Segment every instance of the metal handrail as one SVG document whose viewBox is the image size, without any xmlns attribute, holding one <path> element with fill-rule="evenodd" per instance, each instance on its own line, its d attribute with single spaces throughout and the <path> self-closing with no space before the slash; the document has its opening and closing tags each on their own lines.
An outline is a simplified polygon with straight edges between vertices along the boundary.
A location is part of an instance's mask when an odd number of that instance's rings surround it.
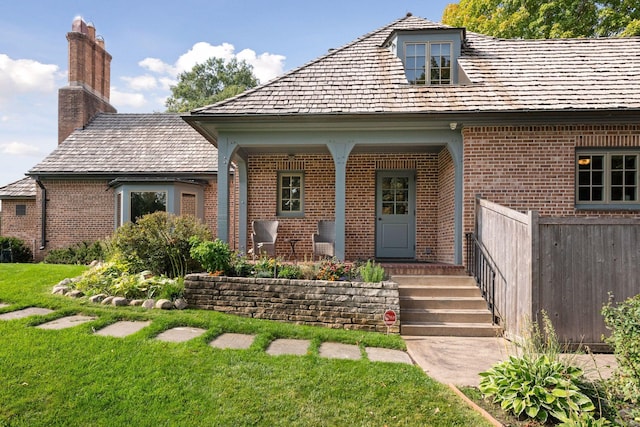
<svg viewBox="0 0 640 427">
<path fill-rule="evenodd" d="M 465 234 L 466 242 L 466 269 L 469 275 L 474 277 L 477 285 L 481 291 L 482 297 L 485 299 L 492 314 L 492 324 L 497 324 L 498 319 L 495 301 L 496 283 L 496 269 L 491 257 L 482 243 L 478 241 L 474 233 L 469 232 Z"/>
</svg>

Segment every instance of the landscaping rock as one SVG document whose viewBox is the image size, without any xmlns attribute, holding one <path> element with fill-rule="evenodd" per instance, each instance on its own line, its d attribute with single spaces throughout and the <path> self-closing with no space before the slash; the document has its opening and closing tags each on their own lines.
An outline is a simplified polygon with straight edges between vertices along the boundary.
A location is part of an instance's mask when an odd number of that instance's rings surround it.
<svg viewBox="0 0 640 427">
<path fill-rule="evenodd" d="M 174 304 L 170 301 L 166 299 L 161 299 L 156 302 L 155 307 L 156 308 L 158 309 L 169 310 L 174 308 Z"/>
<path fill-rule="evenodd" d="M 101 304 L 106 305 L 111 304 L 112 301 L 114 297 L 112 296 L 108 296 L 102 300 Z"/>
<path fill-rule="evenodd" d="M 69 286 L 65 285 L 56 285 L 53 289 L 52 294 L 57 294 L 64 295 L 69 292 L 70 288 Z"/>
<path fill-rule="evenodd" d="M 67 286 L 72 284 L 73 282 L 73 280 L 69 278 L 66 278 L 59 282 L 57 286 Z"/>
<path fill-rule="evenodd" d="M 176 309 L 181 310 L 185 309 L 188 305 L 186 300 L 182 298 L 179 298 L 175 300 L 174 305 Z"/>
<path fill-rule="evenodd" d="M 82 291 L 78 290 L 72 290 L 66 294 L 64 294 L 72 298 L 80 298 L 84 296 L 84 294 Z"/>
<path fill-rule="evenodd" d="M 115 306 L 125 306 L 129 305 L 129 301 L 126 298 L 122 297 L 114 297 L 111 302 L 112 305 Z"/>
<path fill-rule="evenodd" d="M 91 268 L 95 267 L 101 264 L 100 261 L 96 260 L 93 260 L 89 265 L 90 269 Z"/>
<path fill-rule="evenodd" d="M 89 298 L 89 301 L 93 303 L 99 303 L 104 300 L 107 296 L 106 294 L 96 294 L 98 295 L 94 295 Z"/>
<path fill-rule="evenodd" d="M 155 300 L 151 299 L 147 299 L 142 303 L 142 307 L 148 309 L 153 309 L 155 306 Z"/>
<path fill-rule="evenodd" d="M 135 300 L 131 300 L 129 303 L 130 306 L 141 306 L 143 304 L 144 300 L 138 299 L 133 299 Z"/>
</svg>

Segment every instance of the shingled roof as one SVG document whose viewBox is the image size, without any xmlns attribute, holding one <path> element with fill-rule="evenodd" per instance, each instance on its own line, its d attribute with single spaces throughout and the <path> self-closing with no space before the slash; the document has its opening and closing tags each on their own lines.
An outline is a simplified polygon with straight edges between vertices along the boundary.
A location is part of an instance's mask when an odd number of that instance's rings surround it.
<svg viewBox="0 0 640 427">
<path fill-rule="evenodd" d="M 395 31 L 452 28 L 409 15 L 382 28 L 372 32 L 301 67 L 239 96 L 193 111 L 191 115 L 204 116 L 334 114 L 483 112 L 554 111 L 640 109 L 640 38 L 559 39 L 555 40 L 503 40 L 468 32 L 458 63 L 470 84 L 430 86 L 408 84 L 401 60 L 381 45 Z"/>
<path fill-rule="evenodd" d="M 143 175 L 147 176 L 208 175 L 216 174 L 217 168 L 217 149 L 176 114 L 111 114 L 105 113 L 98 115 L 82 129 L 76 130 L 48 156 L 28 172 L 29 175 Z"/>
<path fill-rule="evenodd" d="M 36 182 L 31 178 L 27 177 L 6 185 L 0 188 L 0 199 L 14 199 L 35 198 L 36 194 Z"/>
</svg>

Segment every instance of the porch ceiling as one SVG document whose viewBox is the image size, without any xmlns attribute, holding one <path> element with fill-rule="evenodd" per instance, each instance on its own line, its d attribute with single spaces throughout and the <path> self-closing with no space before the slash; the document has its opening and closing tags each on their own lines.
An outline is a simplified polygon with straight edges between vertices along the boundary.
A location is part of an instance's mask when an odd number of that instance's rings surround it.
<svg viewBox="0 0 640 427">
<path fill-rule="evenodd" d="M 390 141 L 388 144 L 357 144 L 350 153 L 352 154 L 375 153 L 439 153 L 445 146 L 445 144 L 397 144 Z M 262 146 L 241 146 L 242 151 L 248 155 L 263 154 L 330 154 L 327 145 L 270 145 Z"/>
</svg>

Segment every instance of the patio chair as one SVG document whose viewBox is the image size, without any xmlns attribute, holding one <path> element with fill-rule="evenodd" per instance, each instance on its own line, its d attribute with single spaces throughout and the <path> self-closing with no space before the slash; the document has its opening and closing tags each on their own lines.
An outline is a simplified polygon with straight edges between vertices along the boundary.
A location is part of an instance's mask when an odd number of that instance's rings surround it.
<svg viewBox="0 0 640 427">
<path fill-rule="evenodd" d="M 257 254 L 259 257 L 263 252 L 272 257 L 275 257 L 276 253 L 276 244 L 278 225 L 279 224 L 277 220 L 256 220 L 252 222 L 252 233 L 251 237 L 252 241 L 252 249 L 254 260 Z"/>
<path fill-rule="evenodd" d="M 320 256 L 331 257 L 335 256 L 335 221 L 329 220 L 319 220 L 317 226 L 317 233 L 312 234 L 313 257 Z"/>
</svg>

